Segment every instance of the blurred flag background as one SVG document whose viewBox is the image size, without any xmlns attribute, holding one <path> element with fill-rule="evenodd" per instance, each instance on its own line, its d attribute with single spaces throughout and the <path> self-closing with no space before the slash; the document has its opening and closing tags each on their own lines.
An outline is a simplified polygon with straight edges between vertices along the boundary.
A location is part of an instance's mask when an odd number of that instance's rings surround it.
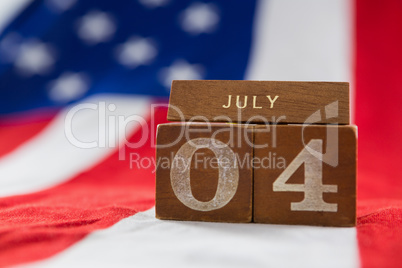
<svg viewBox="0 0 402 268">
<path fill-rule="evenodd" d="M 399 168 L 402 128 L 400 121 L 402 114 L 402 2 L 398 0 L 378 1 L 348 0 L 261 0 L 257 1 L 191 0 L 1 0 L 0 8 L 0 266 L 25 264 L 37 266 L 155 266 L 243 267 L 247 266 L 358 267 L 397 267 L 402 265 L 400 253 L 402 249 L 402 173 Z M 356 228 L 334 228 L 158 221 L 154 219 L 154 179 L 153 166 L 155 125 L 165 122 L 170 85 L 173 79 L 241 79 L 315 81 L 349 81 L 351 85 L 352 121 L 359 126 L 358 223 Z M 144 160 L 142 168 L 129 161 L 133 154 Z"/>
</svg>

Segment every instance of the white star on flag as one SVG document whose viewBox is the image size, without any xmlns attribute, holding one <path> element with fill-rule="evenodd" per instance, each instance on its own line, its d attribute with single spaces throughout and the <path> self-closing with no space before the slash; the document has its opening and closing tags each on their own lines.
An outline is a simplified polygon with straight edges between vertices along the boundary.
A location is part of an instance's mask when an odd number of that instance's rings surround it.
<svg viewBox="0 0 402 268">
<path fill-rule="evenodd" d="M 116 51 L 116 55 L 117 59 L 121 64 L 131 68 L 134 68 L 140 65 L 146 65 L 151 63 L 157 54 L 158 52 L 156 48 L 155 44 L 153 40 L 149 38 L 131 37 L 127 42 L 117 47 Z"/>
<path fill-rule="evenodd" d="M 56 102 L 60 102 L 61 103 L 66 102 L 77 99 L 81 97 L 86 93 L 89 88 L 89 79 L 87 75 L 83 73 L 65 72 L 54 81 L 50 82 L 49 87 L 50 89 L 49 94 L 49 98 Z"/>
<path fill-rule="evenodd" d="M 139 0 L 140 4 L 141 4 L 146 7 L 151 9 L 154 8 L 163 6 L 167 5 L 170 1 L 171 0 Z"/>
<path fill-rule="evenodd" d="M 218 8 L 213 4 L 200 3 L 196 2 L 198 3 L 194 3 L 182 12 L 180 16 L 180 23 L 183 30 L 191 34 L 196 35 L 203 33 L 209 33 L 213 32 L 216 28 L 219 22 L 220 18 L 218 14 Z"/>
<path fill-rule="evenodd" d="M 35 39 L 32 39 L 27 41 L 21 45 L 20 50 L 15 60 L 14 65 L 16 67 L 17 71 L 24 75 L 29 76 L 36 74 L 42 75 L 48 73 L 52 68 L 54 64 L 55 60 L 54 51 L 51 46 L 40 41 Z"/>
<path fill-rule="evenodd" d="M 94 45 L 98 43 L 109 41 L 113 36 L 116 30 L 116 26 L 113 17 L 109 14 L 104 12 L 98 11 L 92 11 L 88 13 L 78 21 L 77 32 L 79 37 L 89 45 Z"/>
<path fill-rule="evenodd" d="M 176 60 L 171 66 L 164 68 L 160 71 L 159 76 L 161 82 L 165 87 L 170 88 L 172 80 L 198 80 L 203 78 L 204 68 L 201 64 L 190 64 L 186 61 L 181 59 L 182 60 Z"/>
</svg>

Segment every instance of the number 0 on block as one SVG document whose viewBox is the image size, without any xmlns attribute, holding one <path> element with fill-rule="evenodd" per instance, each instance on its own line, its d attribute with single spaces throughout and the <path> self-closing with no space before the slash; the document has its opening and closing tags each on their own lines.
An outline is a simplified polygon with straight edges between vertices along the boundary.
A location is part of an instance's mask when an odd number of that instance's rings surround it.
<svg viewBox="0 0 402 268">
<path fill-rule="evenodd" d="M 248 163 L 243 161 L 244 165 L 239 165 L 238 158 L 246 161 L 252 159 L 253 155 L 252 141 L 253 137 L 253 127 L 225 123 L 212 125 L 184 123 L 171 123 L 158 126 L 157 141 L 156 196 L 156 218 L 164 219 L 204 221 L 227 222 L 252 222 L 252 168 Z M 183 128 L 188 132 L 183 135 Z"/>
</svg>

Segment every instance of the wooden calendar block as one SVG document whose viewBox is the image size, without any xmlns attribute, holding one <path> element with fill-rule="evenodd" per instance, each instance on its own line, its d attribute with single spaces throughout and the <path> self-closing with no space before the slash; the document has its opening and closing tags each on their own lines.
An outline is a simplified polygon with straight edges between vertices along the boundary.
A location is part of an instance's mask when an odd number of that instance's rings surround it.
<svg viewBox="0 0 402 268">
<path fill-rule="evenodd" d="M 156 157 L 157 164 L 156 173 L 156 217 L 160 219 L 225 222 L 252 222 L 252 194 L 253 188 L 252 169 L 248 162 L 253 156 L 253 150 L 252 146 L 253 138 L 252 127 L 247 127 L 243 125 L 228 124 L 176 123 L 158 125 Z"/>
<path fill-rule="evenodd" d="M 263 126 L 256 127 L 255 140 L 256 145 L 268 144 L 268 147 L 255 149 L 255 157 L 262 160 L 262 164 L 254 167 L 254 222 L 261 223 L 286 224 L 297 224 L 331 226 L 355 226 L 356 222 L 356 153 L 357 131 L 355 126 L 316 125 L 304 127 L 300 125 L 279 125 L 274 129 L 265 132 Z"/>
<path fill-rule="evenodd" d="M 264 123 L 268 122 L 281 123 L 314 123 L 349 124 L 349 83 L 343 82 L 299 82 L 277 81 L 247 81 L 209 80 L 175 80 L 172 84 L 168 114 L 168 120 L 172 121 L 205 120 L 205 118 L 212 122 L 249 122 Z M 320 117 L 320 113 L 326 113 L 325 117 Z"/>
</svg>

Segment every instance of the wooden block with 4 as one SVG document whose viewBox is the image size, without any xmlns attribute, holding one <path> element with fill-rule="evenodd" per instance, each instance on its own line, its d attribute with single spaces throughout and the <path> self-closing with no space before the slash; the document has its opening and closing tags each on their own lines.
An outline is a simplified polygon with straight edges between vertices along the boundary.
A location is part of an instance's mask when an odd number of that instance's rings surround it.
<svg viewBox="0 0 402 268">
<path fill-rule="evenodd" d="M 317 125 L 313 126 L 293 125 L 277 126 L 274 132 L 263 131 L 258 133 L 258 127 L 255 134 L 255 145 L 268 145 L 262 148 L 255 149 L 255 159 L 260 159 L 260 164 L 254 166 L 254 222 L 263 223 L 286 224 L 298 224 L 332 226 L 354 226 L 356 221 L 356 128 L 351 126 Z"/>
</svg>

